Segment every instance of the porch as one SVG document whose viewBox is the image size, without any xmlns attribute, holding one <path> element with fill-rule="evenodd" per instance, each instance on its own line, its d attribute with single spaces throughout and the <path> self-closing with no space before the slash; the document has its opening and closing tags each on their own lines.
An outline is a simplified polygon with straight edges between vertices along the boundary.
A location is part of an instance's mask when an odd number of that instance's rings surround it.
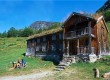
<svg viewBox="0 0 110 80">
<path fill-rule="evenodd" d="M 96 51 L 94 45 L 92 43 L 94 42 L 92 38 L 91 41 L 91 43 L 89 43 L 89 39 L 90 41 L 89 37 L 81 37 L 83 38 L 71 39 L 66 39 L 64 42 L 64 47 L 65 45 L 64 51 L 64 55 L 70 56 L 73 55 L 88 54 L 94 53 L 95 55 Z"/>
</svg>

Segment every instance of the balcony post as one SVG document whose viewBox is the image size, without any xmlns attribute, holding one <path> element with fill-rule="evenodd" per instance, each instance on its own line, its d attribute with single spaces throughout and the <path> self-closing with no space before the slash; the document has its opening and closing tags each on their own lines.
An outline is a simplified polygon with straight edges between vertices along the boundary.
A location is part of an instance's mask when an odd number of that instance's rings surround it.
<svg viewBox="0 0 110 80">
<path fill-rule="evenodd" d="M 67 49 L 65 44 L 67 44 L 65 38 L 67 38 L 67 35 L 64 27 L 63 34 L 63 56 L 64 58 L 67 54 Z"/>
<path fill-rule="evenodd" d="M 88 24 L 89 34 L 89 53 L 91 54 L 92 53 L 91 44 L 91 22 L 90 20 Z"/>
<path fill-rule="evenodd" d="M 65 56 L 65 40 L 63 38 L 63 52 Z"/>
<path fill-rule="evenodd" d="M 77 54 L 79 54 L 79 39 L 77 39 Z"/>
<path fill-rule="evenodd" d="M 69 39 L 67 42 L 67 56 L 69 56 Z"/>
</svg>

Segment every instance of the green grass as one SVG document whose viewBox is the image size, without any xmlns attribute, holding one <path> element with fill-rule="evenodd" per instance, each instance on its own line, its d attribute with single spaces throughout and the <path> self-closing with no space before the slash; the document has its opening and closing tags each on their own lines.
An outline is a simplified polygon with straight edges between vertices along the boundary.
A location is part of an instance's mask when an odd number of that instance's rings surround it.
<svg viewBox="0 0 110 80">
<path fill-rule="evenodd" d="M 102 77 L 101 77 L 105 72 L 109 72 L 110 68 L 109 65 L 110 67 L 110 61 L 109 63 L 101 61 L 98 61 L 94 63 L 78 63 L 71 65 L 71 68 L 75 68 L 78 72 L 78 73 L 80 76 L 79 75 L 80 80 L 82 79 L 83 80 L 87 78 L 89 80 L 102 80 Z M 94 78 L 93 73 L 93 68 L 98 68 L 100 72 L 100 78 L 96 79 Z"/>
<path fill-rule="evenodd" d="M 107 59 L 109 60 L 100 60 L 94 63 L 90 63 L 82 62 L 75 63 L 70 66 L 63 71 L 57 72 L 53 75 L 40 79 L 43 80 L 107 80 L 105 79 L 104 79 L 101 77 L 104 73 L 109 72 L 110 72 L 110 56 L 107 56 L 103 58 Z M 100 73 L 100 77 L 98 78 L 94 78 L 93 69 L 94 68 L 98 68 Z"/>
<path fill-rule="evenodd" d="M 30 72 L 32 72 L 33 69 L 45 69 L 45 68 L 47 69 L 52 67 L 53 66 L 52 62 L 46 61 L 42 61 L 41 59 L 32 57 L 28 58 L 29 57 L 23 57 L 23 55 L 21 54 L 25 53 L 26 49 L 26 38 L 22 38 L 23 37 L 19 38 L 0 38 L 0 75 L 12 75 L 17 74 L 15 75 L 19 74 L 18 75 L 22 73 L 25 74 L 26 72 L 26 74 Z M 12 67 L 12 66 L 11 62 L 13 61 L 17 61 L 18 59 L 19 58 L 23 58 L 25 59 L 27 63 L 27 67 L 22 69 L 15 69 L 11 71 L 8 70 Z"/>
<path fill-rule="evenodd" d="M 110 42 L 110 21 L 109 23 L 108 21 L 107 26 L 109 30 L 109 34 L 108 36 L 109 40 L 109 44 Z"/>
<path fill-rule="evenodd" d="M 26 49 L 26 38 L 22 38 L 23 37 L 19 38 L 0 38 L 0 76 L 9 75 L 14 75 L 27 74 L 37 71 L 42 70 L 46 70 L 53 69 L 55 67 L 52 62 L 46 61 L 42 61 L 41 59 L 32 57 L 23 57 L 22 54 L 25 53 Z M 101 77 L 97 79 L 95 79 L 93 75 L 93 70 L 91 69 L 96 68 L 98 68 L 100 72 L 100 76 L 106 72 L 109 72 L 110 70 L 110 56 L 105 56 L 104 58 L 109 60 L 101 60 L 94 63 L 85 63 L 81 62 L 73 64 L 70 66 L 65 70 L 60 72 L 56 72 L 55 74 L 42 79 L 43 80 L 102 80 L 103 78 Z M 19 69 L 15 69 L 11 71 L 8 70 L 12 67 L 12 66 L 11 62 L 13 61 L 17 61 L 18 58 L 23 58 L 25 59 L 27 63 L 27 67 L 25 68 Z"/>
</svg>

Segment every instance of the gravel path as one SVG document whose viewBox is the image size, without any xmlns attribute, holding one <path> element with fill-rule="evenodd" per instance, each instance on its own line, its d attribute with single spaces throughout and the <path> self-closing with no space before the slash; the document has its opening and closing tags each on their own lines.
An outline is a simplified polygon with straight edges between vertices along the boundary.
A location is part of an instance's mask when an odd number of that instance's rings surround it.
<svg viewBox="0 0 110 80">
<path fill-rule="evenodd" d="M 44 77 L 51 75 L 52 75 L 53 72 L 51 71 L 43 71 L 45 72 L 34 73 L 26 75 L 16 76 L 10 76 L 0 77 L 0 80 L 37 80 Z"/>
</svg>

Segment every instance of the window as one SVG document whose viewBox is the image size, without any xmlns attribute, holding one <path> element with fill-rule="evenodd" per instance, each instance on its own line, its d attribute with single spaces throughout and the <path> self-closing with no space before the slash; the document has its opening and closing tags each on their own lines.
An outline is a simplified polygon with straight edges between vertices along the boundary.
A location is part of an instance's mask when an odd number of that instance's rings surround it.
<svg viewBox="0 0 110 80">
<path fill-rule="evenodd" d="M 46 43 L 45 43 L 43 44 L 42 45 L 42 51 L 46 51 Z"/>
<path fill-rule="evenodd" d="M 38 38 L 37 41 L 37 43 L 40 43 L 40 38 Z"/>
<path fill-rule="evenodd" d="M 55 51 L 56 49 L 56 44 L 54 43 L 52 43 L 52 51 Z"/>
<path fill-rule="evenodd" d="M 60 49 L 62 52 L 63 48 L 63 44 L 60 43 L 59 47 L 59 51 Z"/>
<path fill-rule="evenodd" d="M 32 43 L 34 43 L 34 39 L 33 38 Z"/>
<path fill-rule="evenodd" d="M 43 41 L 46 41 L 46 37 L 43 37 Z"/>
<path fill-rule="evenodd" d="M 56 35 L 54 35 L 56 34 L 52 35 L 52 40 L 56 40 Z"/>
<path fill-rule="evenodd" d="M 36 47 L 36 51 L 41 51 L 42 47 L 41 49 L 41 45 L 37 45 Z"/>
<path fill-rule="evenodd" d="M 59 34 L 59 39 L 63 39 L 63 34 L 61 34 L 63 33 Z"/>
</svg>

